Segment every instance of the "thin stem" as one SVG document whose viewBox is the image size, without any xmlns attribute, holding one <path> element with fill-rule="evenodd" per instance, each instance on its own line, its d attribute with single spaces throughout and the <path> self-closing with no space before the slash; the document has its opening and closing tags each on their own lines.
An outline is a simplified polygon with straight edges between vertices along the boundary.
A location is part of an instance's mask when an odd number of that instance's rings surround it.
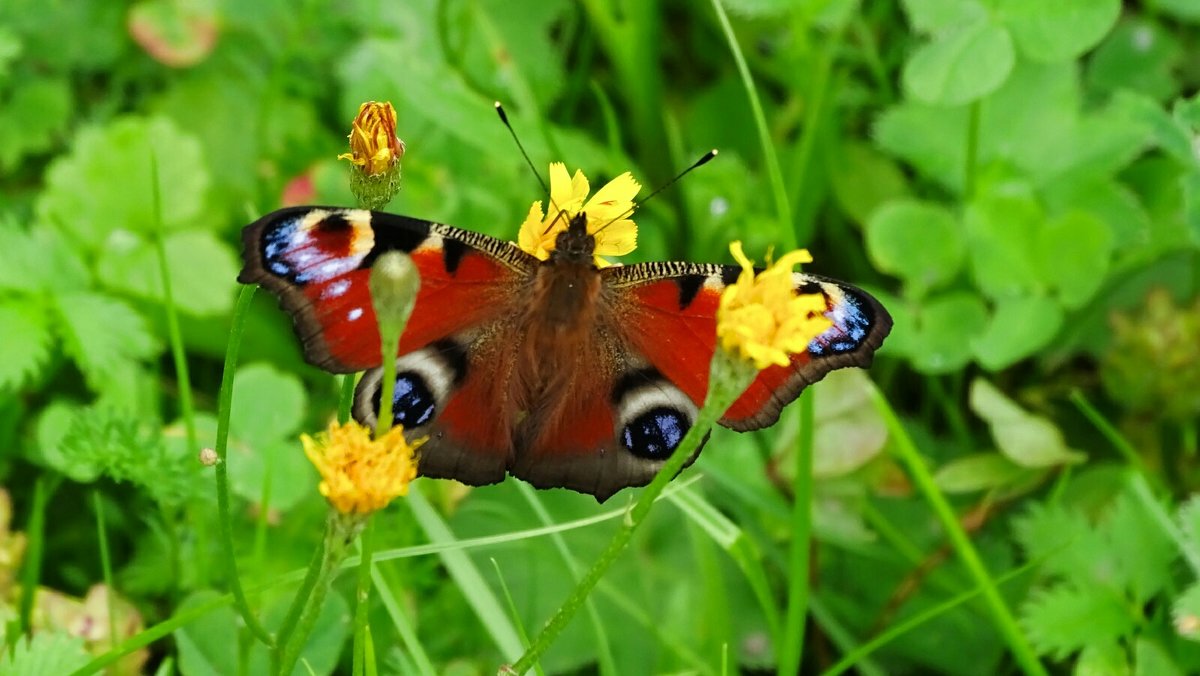
<svg viewBox="0 0 1200 676">
<path fill-rule="evenodd" d="M 738 43 L 731 24 L 720 0 L 710 0 L 732 54 L 750 105 L 770 182 L 772 194 L 780 224 L 781 245 L 787 250 L 796 248 L 796 234 L 794 230 L 793 217 L 786 187 L 761 103 L 748 66 Z"/>
<path fill-rule="evenodd" d="M 224 563 L 235 602 L 235 607 L 253 635 L 267 646 L 272 646 L 275 642 L 251 610 L 240 580 L 234 548 L 227 465 L 227 451 L 234 382 L 241 341 L 249 308 L 257 287 L 248 284 L 240 290 L 233 316 L 218 397 L 218 416 L 215 449 L 218 459 L 215 469 L 219 527 Z"/>
<path fill-rule="evenodd" d="M 1072 402 L 1080 411 L 1113 446 L 1116 451 L 1122 456 L 1132 469 L 1153 485 L 1156 491 L 1162 494 L 1168 492 L 1154 473 L 1148 472 L 1142 457 L 1134 447 L 1091 403 L 1081 391 L 1076 389 L 1072 391 L 1069 397 Z"/>
<path fill-rule="evenodd" d="M 316 572 L 311 587 L 300 589 L 295 598 L 303 606 L 289 638 L 279 641 L 280 646 L 279 669 L 275 671 L 275 675 L 291 674 L 323 608 L 324 600 L 339 569 L 347 548 L 355 535 L 355 517 L 342 515 L 331 508 L 327 522 L 326 531 Z"/>
<path fill-rule="evenodd" d="M 660 494 L 694 454 L 720 416 L 758 373 L 752 369 L 746 370 L 747 365 L 718 350 L 713 362 L 709 393 L 693 424 L 679 445 L 664 463 L 649 485 L 644 489 L 607 546 L 523 655 L 510 669 L 519 675 L 528 671 L 563 630 L 582 606 L 588 595 L 627 546 L 633 534 L 643 522 Z"/>
<path fill-rule="evenodd" d="M 117 626 L 115 614 L 115 590 L 113 580 L 113 575 L 102 499 L 98 490 L 92 490 L 93 507 L 95 513 L 101 568 L 106 590 L 109 638 L 109 647 L 115 647 L 117 639 Z"/>
<path fill-rule="evenodd" d="M 353 403 L 356 384 L 356 374 L 345 374 L 340 377 L 340 389 L 339 402 L 337 412 L 337 419 L 340 424 L 344 425 L 349 422 Z"/>
<path fill-rule="evenodd" d="M 366 656 L 366 642 L 369 629 L 368 620 L 369 597 L 371 586 L 371 573 L 374 542 L 375 520 L 371 519 L 367 524 L 359 539 L 360 559 L 358 566 L 356 602 L 354 621 L 354 636 L 352 656 L 352 676 L 363 676 L 365 672 Z"/>
<path fill-rule="evenodd" d="M 21 573 L 21 593 L 19 601 L 19 617 L 21 631 L 26 634 L 30 633 L 32 611 L 39 584 L 45 536 L 45 525 L 46 507 L 51 496 L 57 487 L 59 480 L 55 477 L 49 477 L 43 474 L 35 480 L 32 506 L 26 528 L 27 549 Z"/>
<path fill-rule="evenodd" d="M 275 643 L 271 651 L 272 673 L 280 673 L 279 666 L 282 660 L 282 654 L 283 648 L 290 639 L 293 632 L 319 578 L 326 553 L 324 543 L 320 548 L 315 549 L 300 586 L 294 595 L 288 611 L 278 629 L 275 636 Z"/>
<path fill-rule="evenodd" d="M 964 194 L 968 201 L 975 196 L 976 188 L 977 165 L 982 104 L 981 100 L 976 100 L 969 106 L 967 136 L 965 146 L 966 150 L 964 172 Z"/>
<path fill-rule="evenodd" d="M 939 520 L 958 556 L 982 592 L 995 624 L 1007 642 L 1014 656 L 1026 674 L 1044 676 L 1046 672 L 1006 604 L 961 523 L 938 486 L 915 445 L 890 405 L 877 388 L 872 388 L 873 403 L 884 419 L 896 452 L 907 466 L 912 477 Z"/>
<path fill-rule="evenodd" d="M 812 522 L 814 430 L 815 416 L 813 390 L 808 388 L 800 395 L 799 410 L 799 432 L 796 450 L 796 462 L 793 489 L 792 539 L 790 545 L 788 587 L 785 624 L 778 661 L 777 673 L 784 674 L 800 673 L 809 600 L 810 550 Z"/>
</svg>

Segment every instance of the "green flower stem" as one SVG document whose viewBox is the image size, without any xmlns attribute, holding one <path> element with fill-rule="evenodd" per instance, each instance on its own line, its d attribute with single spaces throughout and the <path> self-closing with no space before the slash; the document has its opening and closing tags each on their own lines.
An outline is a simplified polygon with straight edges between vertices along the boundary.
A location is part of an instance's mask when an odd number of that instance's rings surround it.
<svg viewBox="0 0 1200 676">
<path fill-rule="evenodd" d="M 896 452 L 907 466 L 912 478 L 939 519 L 956 553 L 982 592 L 995 624 L 1007 642 L 1011 651 L 1024 672 L 1031 675 L 1045 676 L 1046 672 L 999 592 L 997 587 L 955 513 L 938 487 L 914 443 L 888 402 L 877 388 L 872 388 L 873 403 L 884 419 Z"/>
<path fill-rule="evenodd" d="M 275 675 L 291 674 L 323 607 L 325 598 L 352 542 L 365 524 L 365 519 L 360 515 L 353 514 L 345 515 L 330 508 L 326 524 L 326 529 L 319 557 L 315 557 L 303 584 L 296 594 L 289 617 L 298 605 L 303 608 L 296 615 L 297 619 L 291 627 L 281 627 L 277 652 L 277 668 L 272 670 Z"/>
<path fill-rule="evenodd" d="M 779 243 L 783 249 L 789 251 L 796 248 L 797 244 L 792 212 L 785 183 L 761 103 L 749 69 L 721 0 L 710 0 L 735 62 L 750 105 L 770 182 L 772 195 L 780 222 Z"/>
<path fill-rule="evenodd" d="M 693 424 L 680 444 L 662 466 L 652 481 L 642 492 L 608 545 L 525 652 L 509 671 L 518 674 L 526 673 L 553 642 L 583 605 L 589 594 L 629 543 L 633 534 L 645 519 L 657 498 L 693 455 L 708 435 L 711 428 L 728 408 L 753 380 L 757 373 L 753 365 L 733 357 L 722 349 L 718 349 L 711 364 L 709 393 Z"/>
<path fill-rule="evenodd" d="M 41 473 L 35 481 L 33 488 L 33 500 L 25 530 L 27 541 L 26 551 L 20 575 L 21 586 L 19 602 L 19 625 L 22 633 L 29 634 L 32 628 L 31 623 L 34 603 L 39 585 L 45 538 L 46 509 L 50 499 L 61 481 L 61 476 Z"/>
<path fill-rule="evenodd" d="M 289 641 L 309 598 L 320 577 L 326 553 L 323 539 L 323 545 L 315 549 L 300 585 L 294 595 L 288 611 L 275 634 L 275 645 L 271 648 L 272 673 L 279 673 L 279 665 L 282 660 L 282 653 L 284 645 Z"/>
<path fill-rule="evenodd" d="M 115 609 L 115 591 L 109 546 L 102 499 L 98 490 L 92 490 L 93 507 L 95 512 L 98 544 L 102 574 L 107 591 L 106 595 L 108 620 L 109 640 L 109 648 L 115 647 L 118 636 Z"/>
<path fill-rule="evenodd" d="M 234 311 L 218 397 L 218 416 L 215 449 L 218 459 L 214 468 L 215 473 L 220 534 L 224 563 L 235 602 L 235 607 L 253 635 L 267 646 L 272 646 L 275 642 L 251 610 L 240 580 L 234 548 L 227 465 L 227 456 L 229 429 L 234 381 L 241 341 L 249 308 L 257 286 L 250 285 L 241 287 Z"/>
<path fill-rule="evenodd" d="M 799 435 L 796 448 L 796 463 L 793 484 L 793 507 L 789 561 L 788 590 L 784 634 L 778 638 L 780 649 L 777 659 L 777 673 L 784 674 L 800 673 L 809 600 L 810 554 L 812 523 L 814 428 L 815 417 L 813 391 L 808 389 L 801 393 L 799 404 Z"/>
<path fill-rule="evenodd" d="M 356 385 L 356 374 L 350 373 L 340 377 L 340 390 L 337 417 L 338 422 L 343 425 L 347 423 L 350 419 Z"/>
<path fill-rule="evenodd" d="M 354 620 L 354 634 L 352 656 L 352 676 L 363 676 L 368 668 L 367 643 L 369 635 L 368 617 L 369 601 L 372 580 L 371 575 L 375 533 L 374 520 L 369 519 L 359 539 L 360 557 L 357 574 L 356 602 Z"/>
</svg>

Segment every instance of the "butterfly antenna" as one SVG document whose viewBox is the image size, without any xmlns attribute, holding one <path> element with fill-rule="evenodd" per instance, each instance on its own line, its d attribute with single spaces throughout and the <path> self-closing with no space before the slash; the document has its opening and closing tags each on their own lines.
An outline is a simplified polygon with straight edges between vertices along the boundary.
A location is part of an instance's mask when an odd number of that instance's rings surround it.
<svg viewBox="0 0 1200 676">
<path fill-rule="evenodd" d="M 549 195 L 549 190 L 546 183 L 538 171 L 537 171 L 525 149 L 519 140 L 513 128 L 501 103 L 498 101 L 494 102 L 495 109 L 503 124 L 508 130 L 530 169 L 541 186 L 545 194 Z"/>
<path fill-rule="evenodd" d="M 620 216 L 611 220 L 596 230 L 596 233 L 598 233 L 613 223 L 624 219 L 631 215 L 636 208 L 639 207 L 664 190 L 674 184 L 690 172 L 715 158 L 718 154 L 718 149 L 712 149 L 692 164 L 666 183 L 657 188 L 650 194 L 641 200 L 634 202 L 633 206 Z"/>
</svg>

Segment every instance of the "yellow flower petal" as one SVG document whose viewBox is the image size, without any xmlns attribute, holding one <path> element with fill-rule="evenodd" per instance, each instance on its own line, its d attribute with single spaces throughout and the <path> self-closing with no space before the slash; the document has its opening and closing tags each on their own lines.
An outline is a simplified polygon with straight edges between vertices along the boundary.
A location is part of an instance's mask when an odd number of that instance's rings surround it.
<svg viewBox="0 0 1200 676">
<path fill-rule="evenodd" d="M 326 431 L 317 434 L 315 438 L 302 434 L 301 441 L 306 455 L 317 469 L 321 477 L 319 492 L 342 514 L 367 514 L 383 508 L 394 498 L 407 493 L 409 483 L 416 477 L 417 467 L 415 451 L 425 440 L 407 443 L 401 427 L 394 427 L 381 438 L 373 439 L 370 430 L 352 421 L 344 426 L 332 421 Z"/>
<path fill-rule="evenodd" d="M 591 186 L 581 170 L 570 177 L 564 163 L 550 163 L 550 204 L 543 215 L 540 202 L 535 203 L 519 229 L 518 244 L 522 250 L 542 260 L 547 260 L 556 245 L 558 235 L 566 229 L 573 218 L 582 212 L 587 214 L 587 232 L 595 237 L 595 265 L 600 268 L 610 264 L 601 257 L 623 255 L 635 250 L 637 241 L 636 224 L 629 217 L 635 205 L 633 201 L 641 186 L 627 171 L 604 186 L 588 201 L 587 197 Z"/>
<path fill-rule="evenodd" d="M 790 355 L 804 351 L 810 343 L 833 324 L 825 314 L 827 310 L 825 298 L 822 294 L 796 294 L 792 269 L 797 263 L 812 262 L 807 250 L 789 252 L 759 274 L 755 275 L 752 262 L 744 253 L 739 241 L 730 244 L 731 253 L 742 269 L 737 282 L 726 288 L 720 298 L 717 315 L 717 333 L 724 349 L 754 363 L 760 370 L 773 365 L 784 366 L 790 364 Z"/>
</svg>

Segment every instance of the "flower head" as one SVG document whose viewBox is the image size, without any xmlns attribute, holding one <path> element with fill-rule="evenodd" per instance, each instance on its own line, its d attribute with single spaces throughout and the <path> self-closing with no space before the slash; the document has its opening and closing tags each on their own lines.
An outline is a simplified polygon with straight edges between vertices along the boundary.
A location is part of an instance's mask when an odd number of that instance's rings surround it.
<svg viewBox="0 0 1200 676">
<path fill-rule="evenodd" d="M 315 439 L 307 435 L 300 436 L 304 451 L 321 476 L 319 490 L 337 511 L 343 514 L 368 514 L 383 508 L 395 497 L 407 494 L 409 483 L 416 477 L 417 469 L 415 450 L 423 443 L 423 439 L 410 444 L 404 437 L 402 427 L 395 427 L 379 438 L 373 439 L 369 430 L 354 421 L 345 424 L 331 423 L 326 431 L 318 434 Z"/>
<path fill-rule="evenodd" d="M 349 159 L 353 165 L 351 172 L 351 189 L 361 207 L 367 209 L 380 209 L 387 205 L 400 189 L 400 159 L 405 151 L 404 143 L 396 136 L 396 112 L 390 103 L 369 101 L 361 104 L 349 135 L 351 152 L 339 155 L 338 159 Z"/>
<path fill-rule="evenodd" d="M 396 114 L 391 102 L 381 102 L 369 101 L 361 104 L 357 115 L 352 124 L 352 129 L 349 136 L 351 153 L 339 155 L 337 159 L 348 159 L 365 173 L 372 176 L 385 173 L 398 163 L 405 151 L 405 145 L 396 135 Z"/>
<path fill-rule="evenodd" d="M 550 203 L 548 211 L 544 213 L 541 201 L 534 202 L 520 229 L 518 243 L 524 251 L 544 261 L 555 247 L 558 235 L 566 229 L 573 216 L 581 212 L 587 214 L 587 232 L 595 237 L 595 263 L 600 268 L 609 264 L 601 256 L 620 256 L 631 252 L 636 246 L 636 224 L 628 218 L 635 206 L 633 200 L 641 187 L 628 171 L 618 176 L 587 199 L 590 188 L 588 180 L 579 169 L 572 178 L 563 163 L 550 163 Z"/>
<path fill-rule="evenodd" d="M 803 352 L 813 340 L 833 324 L 825 315 L 827 309 L 825 297 L 820 294 L 796 294 L 792 269 L 796 264 L 811 262 L 812 258 L 806 249 L 789 252 L 756 276 L 752 261 L 744 255 L 740 241 L 735 241 L 730 246 L 731 252 L 742 268 L 737 282 L 726 288 L 720 299 L 717 316 L 717 333 L 724 349 L 754 362 L 759 370 L 774 365 L 785 366 L 790 363 L 790 355 Z"/>
</svg>

